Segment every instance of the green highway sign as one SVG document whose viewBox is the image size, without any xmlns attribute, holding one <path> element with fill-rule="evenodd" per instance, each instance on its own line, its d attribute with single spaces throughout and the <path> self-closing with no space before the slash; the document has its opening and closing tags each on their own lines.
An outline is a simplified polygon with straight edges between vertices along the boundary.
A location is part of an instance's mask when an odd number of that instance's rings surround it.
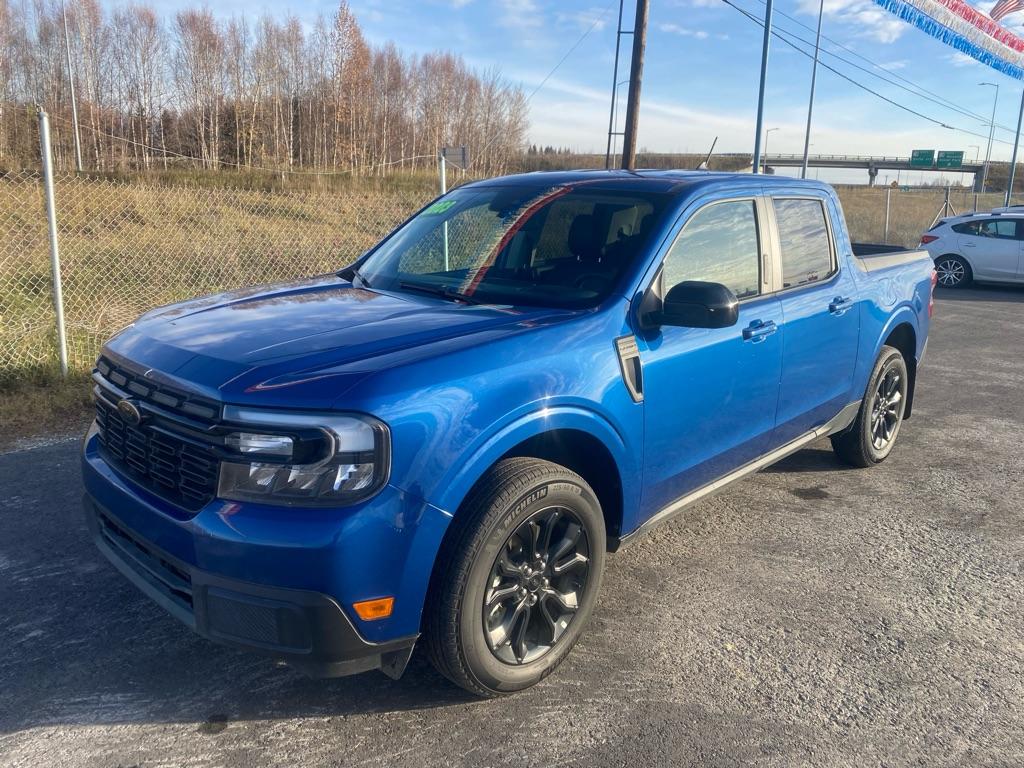
<svg viewBox="0 0 1024 768">
<path fill-rule="evenodd" d="M 930 168 L 934 166 L 935 162 L 935 149 L 917 149 L 912 151 L 910 162 L 911 167 L 915 167 Z"/>
<path fill-rule="evenodd" d="M 939 168 L 962 168 L 964 151 L 938 151 L 936 166 Z"/>
</svg>

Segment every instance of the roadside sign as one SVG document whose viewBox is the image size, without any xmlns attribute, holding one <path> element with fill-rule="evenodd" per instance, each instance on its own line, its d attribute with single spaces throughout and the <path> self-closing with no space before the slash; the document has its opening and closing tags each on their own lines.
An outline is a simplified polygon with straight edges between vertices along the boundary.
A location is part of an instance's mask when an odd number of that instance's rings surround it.
<svg viewBox="0 0 1024 768">
<path fill-rule="evenodd" d="M 461 169 L 466 169 L 469 164 L 469 158 L 467 146 L 460 146 L 458 147 L 442 147 L 442 155 L 446 163 Z"/>
<path fill-rule="evenodd" d="M 962 168 L 964 151 L 938 151 L 936 166 L 939 168 Z"/>
<path fill-rule="evenodd" d="M 910 162 L 911 167 L 932 168 L 935 163 L 935 149 L 916 149 L 912 151 Z"/>
</svg>

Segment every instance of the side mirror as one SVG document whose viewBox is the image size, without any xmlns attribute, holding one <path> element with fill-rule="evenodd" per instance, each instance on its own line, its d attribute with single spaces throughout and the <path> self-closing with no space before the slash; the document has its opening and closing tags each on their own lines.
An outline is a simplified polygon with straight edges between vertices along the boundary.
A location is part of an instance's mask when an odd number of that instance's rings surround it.
<svg viewBox="0 0 1024 768">
<path fill-rule="evenodd" d="M 733 326 L 738 322 L 738 300 L 734 293 L 723 284 L 698 281 L 685 281 L 674 286 L 664 298 L 662 310 L 654 317 L 660 325 L 700 328 L 721 328 Z"/>
</svg>

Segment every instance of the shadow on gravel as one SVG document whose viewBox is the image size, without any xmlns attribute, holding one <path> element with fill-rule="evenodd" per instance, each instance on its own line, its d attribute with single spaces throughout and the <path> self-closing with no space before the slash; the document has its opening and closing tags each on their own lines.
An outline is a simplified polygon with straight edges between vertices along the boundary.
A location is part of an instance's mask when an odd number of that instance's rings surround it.
<svg viewBox="0 0 1024 768">
<path fill-rule="evenodd" d="M 936 299 L 943 301 L 999 302 L 1024 303 L 1024 286 L 990 285 L 977 284 L 968 288 L 952 289 L 945 289 L 938 287 L 935 294 Z"/>
<path fill-rule="evenodd" d="M 478 701 L 438 675 L 418 650 L 400 682 L 375 672 L 348 678 L 314 680 L 266 658 L 223 647 L 196 636 L 138 592 L 106 562 L 91 543 L 80 509 L 81 490 L 75 447 L 61 444 L 1 457 L 0 468 L 0 607 L 0 736 L 34 727 L 142 723 L 195 723 L 199 733 L 214 735 L 229 721 L 327 717 L 445 707 Z M 49 477 L 37 469 L 50 467 Z"/>
<path fill-rule="evenodd" d="M 780 473 L 784 474 L 818 472 L 833 472 L 851 469 L 838 460 L 827 442 L 821 448 L 814 447 L 801 450 L 762 470 L 763 473 L 773 474 Z"/>
</svg>

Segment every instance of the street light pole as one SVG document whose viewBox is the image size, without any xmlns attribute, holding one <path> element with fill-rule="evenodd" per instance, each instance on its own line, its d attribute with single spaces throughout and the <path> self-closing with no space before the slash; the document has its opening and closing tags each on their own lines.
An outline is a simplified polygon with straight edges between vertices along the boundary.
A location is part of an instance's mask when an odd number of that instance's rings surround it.
<svg viewBox="0 0 1024 768">
<path fill-rule="evenodd" d="M 994 135 L 994 122 L 998 100 L 999 84 L 987 82 L 983 82 L 978 85 L 987 86 L 991 86 L 995 88 L 995 95 L 993 103 L 992 117 L 990 123 L 990 128 L 987 149 L 982 178 L 981 191 L 984 194 L 986 190 L 992 146 Z"/>
<path fill-rule="evenodd" d="M 1012 194 L 1015 175 L 1019 141 L 1022 125 L 1022 120 L 1024 120 L 1024 92 L 1022 92 L 1022 97 L 1013 151 L 1012 156 L 1006 193 L 1004 202 L 1004 206 L 1009 206 Z"/>
<path fill-rule="evenodd" d="M 813 106 L 815 91 L 816 76 L 820 47 L 820 42 L 824 0 L 819 0 L 819 11 L 815 43 L 815 47 L 810 88 L 803 160 L 801 171 L 801 178 L 805 179 L 807 174 L 810 142 L 809 143 L 811 129 Z"/>
<path fill-rule="evenodd" d="M 766 0 L 766 5 L 760 77 L 755 133 L 755 142 L 752 163 L 752 173 L 758 173 L 761 161 L 761 135 L 763 127 L 764 102 L 771 33 L 773 6 L 773 0 Z"/>
</svg>

